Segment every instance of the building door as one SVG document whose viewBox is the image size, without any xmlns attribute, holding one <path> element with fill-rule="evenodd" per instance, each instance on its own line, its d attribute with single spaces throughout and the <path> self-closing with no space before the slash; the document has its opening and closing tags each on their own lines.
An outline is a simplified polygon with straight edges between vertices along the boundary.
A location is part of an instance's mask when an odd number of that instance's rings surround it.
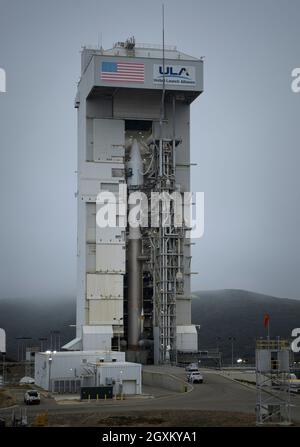
<svg viewBox="0 0 300 447">
<path fill-rule="evenodd" d="M 136 380 L 123 380 L 123 384 L 122 382 L 123 388 L 123 394 L 136 394 Z"/>
</svg>

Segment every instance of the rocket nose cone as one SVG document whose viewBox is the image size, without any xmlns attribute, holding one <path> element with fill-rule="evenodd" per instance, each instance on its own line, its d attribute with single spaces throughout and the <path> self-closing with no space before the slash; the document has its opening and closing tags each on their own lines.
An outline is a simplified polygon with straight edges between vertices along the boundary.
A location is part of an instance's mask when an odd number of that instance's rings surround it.
<svg viewBox="0 0 300 447">
<path fill-rule="evenodd" d="M 131 148 L 130 155 L 131 159 L 137 160 L 140 163 L 142 159 L 141 157 L 140 148 L 138 143 L 136 139 L 134 139 Z"/>
<path fill-rule="evenodd" d="M 134 139 L 132 143 L 131 152 L 138 152 L 136 151 L 140 152 L 139 149 L 139 145 L 136 139 Z"/>
</svg>

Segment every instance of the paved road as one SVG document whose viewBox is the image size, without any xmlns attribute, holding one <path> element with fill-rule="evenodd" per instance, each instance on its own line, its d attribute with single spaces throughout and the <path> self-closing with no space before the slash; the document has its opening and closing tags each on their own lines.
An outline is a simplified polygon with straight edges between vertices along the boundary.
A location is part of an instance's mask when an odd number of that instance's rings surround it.
<svg viewBox="0 0 300 447">
<path fill-rule="evenodd" d="M 228 379 L 215 372 L 208 371 L 204 373 L 204 384 L 194 384 L 194 388 L 191 392 L 179 394 L 169 393 L 164 390 L 159 390 L 156 398 L 131 398 L 123 401 L 107 400 L 108 401 L 75 402 L 70 401 L 67 403 L 57 402 L 53 399 L 43 397 L 40 405 L 26 407 L 29 420 L 32 420 L 36 414 L 46 411 L 57 414 L 72 414 L 96 412 L 104 413 L 107 412 L 111 413 L 132 410 L 136 411 L 141 410 L 158 410 L 171 409 L 186 410 L 190 409 L 199 410 L 213 410 L 234 411 L 254 414 L 254 410 L 256 401 L 256 395 L 255 388 L 248 388 L 243 385 Z M 292 415 L 296 421 L 300 421 L 300 396 L 292 396 L 292 400 L 294 407 L 292 407 Z M 19 407 L 24 407 L 22 390 L 18 390 L 17 395 L 18 403 Z M 13 410 L 11 409 L 0 410 L 0 417 L 8 418 Z M 179 369 L 174 373 L 179 376 L 184 377 L 185 372 Z M 152 390 L 148 387 L 144 387 L 144 393 Z"/>
</svg>

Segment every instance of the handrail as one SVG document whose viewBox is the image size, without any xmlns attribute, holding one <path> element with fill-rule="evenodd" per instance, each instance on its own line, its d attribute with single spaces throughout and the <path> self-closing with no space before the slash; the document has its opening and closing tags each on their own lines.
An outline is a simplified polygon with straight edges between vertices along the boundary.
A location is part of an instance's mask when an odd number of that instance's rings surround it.
<svg viewBox="0 0 300 447">
<path fill-rule="evenodd" d="M 275 350 L 286 349 L 290 347 L 290 344 L 288 340 L 280 339 L 282 340 L 262 340 L 260 339 L 256 341 L 256 348 L 259 349 L 273 349 Z"/>
</svg>

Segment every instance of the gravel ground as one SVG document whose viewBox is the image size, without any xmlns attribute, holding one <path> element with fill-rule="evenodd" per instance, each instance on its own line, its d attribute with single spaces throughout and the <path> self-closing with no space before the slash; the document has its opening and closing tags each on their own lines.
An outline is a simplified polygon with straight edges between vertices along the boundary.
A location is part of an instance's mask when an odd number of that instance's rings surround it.
<svg viewBox="0 0 300 447">
<path fill-rule="evenodd" d="M 149 427 L 153 426 L 166 427 L 222 427 L 255 426 L 255 417 L 249 414 L 233 412 L 192 410 L 183 412 L 178 410 L 172 410 L 168 411 L 129 411 L 125 414 L 107 414 L 101 417 L 98 413 L 86 414 L 75 414 L 69 418 L 65 415 L 61 416 L 57 415 L 49 415 L 48 422 L 49 426 L 75 426 L 122 427 L 132 426 L 139 427 Z"/>
</svg>

